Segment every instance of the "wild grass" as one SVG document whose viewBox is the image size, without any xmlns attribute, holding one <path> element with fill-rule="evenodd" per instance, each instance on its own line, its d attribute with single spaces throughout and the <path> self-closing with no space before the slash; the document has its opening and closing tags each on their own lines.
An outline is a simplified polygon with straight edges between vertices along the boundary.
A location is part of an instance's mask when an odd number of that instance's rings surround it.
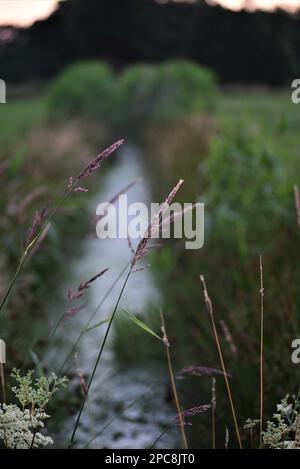
<svg viewBox="0 0 300 469">
<path fill-rule="evenodd" d="M 101 166 L 101 165 L 124 141 L 120 140 L 102 152 L 86 166 L 79 173 L 75 178 L 71 177 L 69 180 L 67 187 L 63 195 L 60 197 L 51 210 L 45 221 L 41 219 L 40 224 L 34 237 L 26 247 L 21 257 L 17 267 L 7 288 L 0 302 L 0 313 L 1 313 L 22 269 L 34 248 L 40 239 L 54 217 L 69 196 L 74 192 L 82 189 L 79 185 L 81 181 L 88 177 Z"/>
<path fill-rule="evenodd" d="M 212 302 L 208 294 L 206 284 L 203 276 L 201 274 L 200 279 L 202 283 L 204 291 L 204 297 L 207 309 L 210 316 L 211 321 L 215 340 L 222 368 L 227 390 L 229 400 L 232 414 L 237 438 L 238 442 L 239 448 L 242 449 L 242 443 L 234 404 L 230 385 L 224 361 L 223 354 L 220 343 L 218 332 L 216 326 Z"/>
<path fill-rule="evenodd" d="M 181 431 L 183 448 L 188 450 L 188 445 L 187 438 L 185 433 L 183 415 L 180 405 L 174 375 L 170 352 L 169 347 L 170 349 L 170 344 L 167 336 L 165 322 L 162 310 L 160 314 L 161 318 L 163 338 L 163 343 L 165 347 L 167 360 L 170 379 L 171 380 L 172 390 L 176 406 L 178 419 L 179 421 Z"/>
<path fill-rule="evenodd" d="M 161 217 L 167 209 L 176 195 L 184 180 L 180 180 L 172 190 L 151 221 L 143 237 L 140 241 L 133 255 L 131 263 L 129 267 L 128 272 L 123 283 L 114 308 L 109 320 L 108 325 L 103 338 L 87 387 L 87 391 L 82 401 L 80 409 L 74 427 L 69 444 L 69 448 L 71 448 L 73 443 L 83 410 L 99 364 L 116 314 L 121 300 L 131 274 L 132 274 L 134 268 L 137 264 L 147 253 L 149 249 L 149 245 L 152 241 L 153 235 L 158 232 L 161 225 Z"/>
<path fill-rule="evenodd" d="M 291 103 L 289 95 L 255 91 L 246 93 L 242 90 L 240 94 L 226 91 L 220 97 L 218 111 L 210 117 L 209 132 L 200 122 L 189 125 L 184 119 L 159 128 L 147 129 L 146 147 L 149 151 L 147 161 L 155 175 L 160 164 L 164 169 L 162 178 L 153 178 L 152 186 L 157 198 L 162 193 L 164 181 L 177 177 L 185 178 L 184 200 L 205 202 L 205 246 L 198 252 L 185 252 L 180 242 L 175 242 L 164 251 L 153 253 L 152 270 L 159 286 L 164 292 L 164 309 L 171 334 L 177 341 L 175 360 L 178 368 L 193 362 L 195 356 L 205 357 L 207 365 L 217 367 L 217 358 L 214 354 L 214 339 L 209 324 L 197 316 L 195 305 L 200 301 L 196 280 L 200 271 L 204 272 L 210 293 L 223 325 L 220 330 L 224 359 L 232 376 L 231 383 L 238 408 L 239 420 L 241 424 L 249 417 L 249 409 L 253 409 L 251 413 L 257 420 L 260 415 L 260 398 L 253 400 L 253 396 L 260 394 L 260 320 L 261 312 L 260 298 L 257 294 L 261 288 L 258 273 L 259 256 L 263 255 L 265 285 L 267 293 L 268 319 L 264 325 L 264 419 L 271 414 L 275 405 L 289 389 L 297 393 L 294 365 L 290 361 L 291 338 L 297 337 L 300 325 L 298 316 L 299 302 L 298 290 L 299 274 L 295 252 L 299 251 L 299 230 L 296 220 L 292 186 L 298 183 L 300 168 L 298 155 L 299 145 L 297 130 L 300 125 L 299 109 Z M 194 402 L 201 393 L 208 400 L 211 390 L 206 382 L 197 382 L 190 385 L 182 383 L 187 404 Z M 218 420 L 229 422 L 228 409 L 223 401 L 218 402 Z M 217 425 L 217 444 L 224 443 L 224 434 Z M 123 350 L 126 331 L 119 330 Z M 145 362 L 146 351 L 142 344 L 139 348 Z M 196 424 L 197 432 L 204 431 L 202 423 Z M 224 396 L 222 384 L 218 383 L 219 392 Z M 182 314 L 184 310 L 185 328 L 182 327 Z M 228 330 L 232 340 L 228 340 Z"/>
<path fill-rule="evenodd" d="M 184 177 L 183 198 L 191 202 L 197 198 L 207 202 L 207 243 L 203 251 L 192 255 L 183 251 L 179 243 L 173 243 L 161 252 L 150 253 L 153 270 L 164 293 L 163 308 L 171 344 L 175 340 L 172 368 L 181 369 L 196 358 L 213 368 L 220 359 L 224 377 L 224 384 L 218 380 L 218 413 L 212 411 L 210 423 L 212 433 L 207 438 L 212 447 L 224 446 L 224 428 L 232 419 L 239 447 L 246 446 L 246 436 L 240 433 L 237 421 L 244 422 L 248 416 L 259 417 L 258 439 L 264 447 L 267 441 L 274 443 L 271 424 L 264 423 L 281 396 L 296 389 L 295 370 L 290 364 L 290 342 L 300 328 L 297 313 L 299 305 L 298 294 L 299 275 L 296 252 L 299 246 L 299 231 L 297 227 L 293 197 L 293 185 L 297 186 L 297 178 L 300 168 L 297 156 L 298 142 L 296 131 L 299 121 L 295 112 L 287 114 L 290 110 L 283 97 L 278 98 L 278 106 L 273 117 L 274 106 L 270 98 L 265 102 L 226 96 L 223 100 L 218 114 L 210 118 L 182 117 L 176 122 L 147 129 L 146 136 L 147 146 L 154 140 L 151 163 L 154 175 L 161 164 L 163 177 L 157 185 L 153 181 L 153 189 L 161 196 L 171 181 Z M 180 409 L 195 409 L 200 395 L 204 402 L 211 402 L 211 383 L 204 380 L 177 382 L 177 373 L 171 370 L 177 392 L 180 396 Z M 210 323 L 198 315 L 199 289 L 197 280 L 200 268 L 205 273 L 215 310 L 222 313 L 224 338 L 216 331 L 217 322 Z M 133 264 L 126 266 L 127 274 L 115 308 L 110 316 L 104 339 L 99 345 L 98 357 L 91 371 L 71 441 L 74 442 L 82 411 L 91 386 L 129 277 L 133 268 Z M 26 247 L 15 275 L 2 300 L 3 307 L 22 268 L 30 270 L 27 262 L 34 247 L 48 224 L 60 211 L 58 201 L 33 239 Z M 61 366 L 62 370 L 93 323 L 98 307 L 88 319 Z M 199 443 L 199 429 L 208 428 L 204 416 L 194 421 L 192 431 L 188 431 L 189 446 L 193 447 Z M 260 262 L 260 306 L 257 297 L 257 259 L 262 252 L 265 265 Z M 76 179 L 81 181 L 99 165 L 97 160 L 82 170 Z M 123 271 L 99 302 L 99 308 L 124 275 Z M 16 159 L 11 168 L 11 179 L 15 178 L 23 162 Z M 148 251 L 145 238 L 136 253 L 136 261 Z M 268 292 L 268 314 L 264 322 L 264 285 Z M 128 349 L 128 325 L 123 325 L 123 346 Z M 288 426 L 291 433 L 299 423 L 294 417 Z M 135 361 L 139 358 L 140 344 L 135 339 Z M 299 219 L 298 191 L 295 186 L 294 195 Z M 63 197 L 69 198 L 68 190 L 75 189 L 72 180 Z M 9 317 L 3 319 L 2 328 L 9 327 Z M 114 340 L 118 344 L 118 324 Z M 251 428 L 252 435 L 255 443 L 255 427 Z M 37 255 L 43 255 L 43 245 Z M 274 331 L 274 320 L 279 330 Z M 219 358 L 215 353 L 216 342 Z M 229 399 L 229 406 L 225 398 L 226 393 Z M 232 376 L 229 381 L 227 369 Z M 15 130 L 7 133 L 14 135 Z"/>
<path fill-rule="evenodd" d="M 263 409 L 264 401 L 264 290 L 263 267 L 263 260 L 261 255 L 260 258 L 260 290 L 261 300 L 260 323 L 260 445 L 262 446 L 263 419 L 263 415 L 264 407 Z"/>
</svg>

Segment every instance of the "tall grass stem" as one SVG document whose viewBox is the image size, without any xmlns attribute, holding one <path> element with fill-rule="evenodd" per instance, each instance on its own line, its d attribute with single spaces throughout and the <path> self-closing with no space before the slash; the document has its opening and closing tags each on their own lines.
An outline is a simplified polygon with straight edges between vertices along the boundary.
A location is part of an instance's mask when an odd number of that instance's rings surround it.
<svg viewBox="0 0 300 469">
<path fill-rule="evenodd" d="M 164 316 L 162 311 L 160 312 L 162 328 L 163 336 L 163 342 L 165 347 L 168 367 L 171 382 L 172 390 L 174 398 L 180 425 L 181 431 L 182 441 L 184 449 L 188 449 L 188 445 L 184 427 L 184 423 L 183 419 L 182 412 L 179 401 L 174 375 L 171 358 L 169 349 L 170 345 L 168 339 L 165 326 Z"/>
<path fill-rule="evenodd" d="M 263 420 L 264 395 L 264 292 L 263 269 L 263 260 L 261 255 L 260 258 L 260 315 L 260 447 L 262 447 L 262 442 Z"/>
<path fill-rule="evenodd" d="M 236 414 L 234 405 L 230 386 L 227 373 L 224 362 L 223 355 L 214 317 L 213 306 L 207 290 L 205 280 L 202 274 L 200 277 L 200 279 L 203 285 L 205 302 L 210 316 L 215 340 L 218 351 L 219 356 L 223 372 L 226 386 L 229 400 L 233 419 L 237 438 L 239 447 L 241 449 L 243 448 L 242 445 L 239 428 L 238 426 Z"/>
</svg>

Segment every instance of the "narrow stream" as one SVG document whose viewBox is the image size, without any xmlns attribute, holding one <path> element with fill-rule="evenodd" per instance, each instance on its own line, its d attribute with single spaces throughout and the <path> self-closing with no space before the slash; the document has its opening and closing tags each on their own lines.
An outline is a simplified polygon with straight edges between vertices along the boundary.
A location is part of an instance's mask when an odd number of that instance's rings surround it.
<svg viewBox="0 0 300 469">
<path fill-rule="evenodd" d="M 166 385 L 160 383 L 167 377 L 155 375 L 144 369 L 133 369 L 129 367 L 128 371 L 118 371 L 110 339 L 104 352 L 103 359 L 99 365 L 76 436 L 76 447 L 83 447 L 93 438 L 89 448 L 149 448 L 174 418 L 174 409 L 165 401 Z M 130 260 L 131 254 L 126 239 L 102 240 L 91 236 L 84 244 L 83 254 L 74 258 L 70 266 L 71 274 L 67 284 L 61 287 L 65 296 L 69 287 L 76 289 L 79 284 L 108 266 L 110 270 L 93 284 L 84 299 L 85 308 L 78 312 L 68 321 L 64 322 L 58 330 L 60 357 L 66 356 L 89 318 L 122 270 Z M 139 153 L 135 148 L 128 148 L 120 154 L 119 159 L 102 180 L 100 190 L 90 204 L 91 217 L 95 216 L 97 204 L 110 200 L 123 187 L 137 177 L 144 176 L 144 170 L 139 160 Z M 150 269 L 132 275 L 128 283 L 119 307 L 142 315 L 147 309 L 147 304 L 159 304 L 160 295 L 153 281 Z M 84 376 L 89 376 L 94 365 L 107 323 L 84 334 L 77 349 L 77 361 L 72 357 L 69 363 L 73 370 L 79 368 Z M 96 324 L 111 314 L 121 288 L 123 276 L 97 313 L 91 325 Z M 150 190 L 145 178 L 128 191 L 128 203 L 139 202 L 150 203 Z M 177 429 L 175 428 L 163 435 L 157 444 L 158 448 L 176 448 Z M 57 444 L 62 447 L 70 437 L 76 416 L 66 422 Z M 48 359 L 57 365 L 57 349 L 53 346 Z"/>
</svg>

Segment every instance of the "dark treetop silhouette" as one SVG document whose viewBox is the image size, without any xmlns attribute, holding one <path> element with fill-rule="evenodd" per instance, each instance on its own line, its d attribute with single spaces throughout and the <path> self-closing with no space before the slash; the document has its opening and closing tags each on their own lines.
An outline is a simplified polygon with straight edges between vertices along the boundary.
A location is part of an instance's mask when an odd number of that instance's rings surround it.
<svg viewBox="0 0 300 469">
<path fill-rule="evenodd" d="M 13 82 L 20 82 L 51 78 L 68 64 L 77 60 L 98 58 L 109 61 L 114 67 L 119 68 L 129 63 L 144 61 L 155 62 L 173 58 L 185 58 L 196 61 L 213 69 L 223 83 L 257 83 L 273 85 L 282 85 L 290 82 L 300 71 L 300 20 L 297 14 L 292 16 L 282 11 L 271 13 L 259 12 L 253 13 L 229 11 L 218 6 L 209 6 L 202 0 L 191 3 L 168 2 L 161 5 L 154 0 L 68 0 L 61 3 L 58 9 L 48 19 L 37 22 L 28 29 L 13 29 L 12 34 L 3 33 L 3 26 L 0 30 L 0 66 L 2 78 Z"/>
</svg>

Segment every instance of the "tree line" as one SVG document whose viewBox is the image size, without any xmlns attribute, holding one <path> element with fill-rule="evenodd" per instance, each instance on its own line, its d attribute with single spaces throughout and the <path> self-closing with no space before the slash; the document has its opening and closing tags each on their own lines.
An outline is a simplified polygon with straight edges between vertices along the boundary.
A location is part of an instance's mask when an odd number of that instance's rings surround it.
<svg viewBox="0 0 300 469">
<path fill-rule="evenodd" d="M 49 18 L 37 22 L 27 29 L 2 27 L 0 31 L 0 77 L 10 82 L 19 82 L 51 79 L 67 65 L 76 61 L 86 59 L 99 59 L 107 61 L 116 69 L 122 68 L 128 64 L 143 62 L 159 62 L 169 59 L 188 59 L 212 69 L 221 83 L 262 84 L 281 86 L 300 75 L 300 18 L 298 14 L 292 16 L 278 9 L 275 13 L 260 12 L 250 13 L 244 11 L 233 12 L 217 6 L 210 6 L 201 0 L 190 3 L 171 2 L 159 3 L 155 0 L 68 0 L 61 3 L 58 8 Z"/>
</svg>

